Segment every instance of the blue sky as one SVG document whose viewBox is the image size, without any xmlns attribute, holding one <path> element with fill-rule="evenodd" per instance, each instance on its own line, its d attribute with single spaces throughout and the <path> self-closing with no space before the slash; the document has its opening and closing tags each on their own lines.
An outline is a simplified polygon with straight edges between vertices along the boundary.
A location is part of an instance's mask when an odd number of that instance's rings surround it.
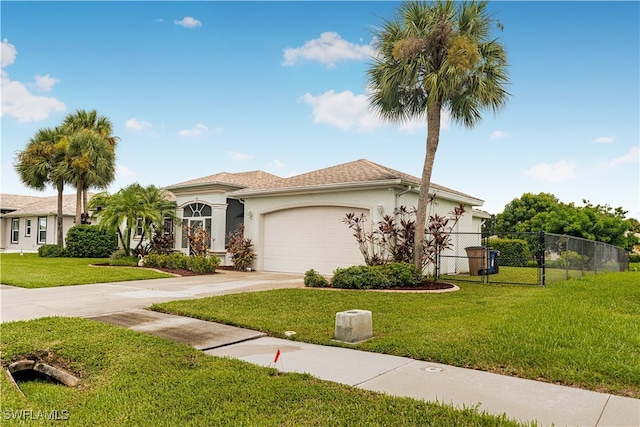
<svg viewBox="0 0 640 427">
<path fill-rule="evenodd" d="M 426 130 L 421 120 L 403 126 L 384 122 L 368 109 L 366 72 L 373 50 L 371 30 L 393 15 L 400 3 L 351 1 L 317 2 L 1 2 L 2 74 L 2 193 L 54 195 L 54 189 L 39 194 L 22 186 L 11 163 L 37 129 L 58 125 L 65 115 L 80 109 L 95 109 L 112 120 L 115 134 L 121 138 L 117 150 L 118 178 L 109 190 L 113 192 L 132 182 L 164 186 L 219 172 L 262 170 L 284 177 L 363 158 L 419 177 L 424 159 Z M 498 115 L 488 112 L 473 130 L 444 121 L 432 181 L 485 200 L 484 210 L 499 214 L 507 203 L 527 192 L 550 192 L 564 202 L 607 204 L 630 211 L 628 216 L 640 217 L 640 87 L 640 2 L 517 2 L 497 1 L 489 4 L 495 18 L 504 25 L 504 32 L 494 31 L 506 47 L 510 64 L 510 101 Z"/>
</svg>

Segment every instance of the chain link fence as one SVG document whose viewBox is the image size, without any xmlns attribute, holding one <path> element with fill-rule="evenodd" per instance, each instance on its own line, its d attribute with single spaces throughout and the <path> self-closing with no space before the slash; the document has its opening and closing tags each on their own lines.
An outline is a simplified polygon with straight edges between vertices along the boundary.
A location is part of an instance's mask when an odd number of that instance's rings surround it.
<svg viewBox="0 0 640 427">
<path fill-rule="evenodd" d="M 435 275 L 441 280 L 473 281 L 473 282 L 535 285 L 544 286 L 548 283 L 586 275 L 629 270 L 629 253 L 621 248 L 604 243 L 575 237 L 540 232 L 542 233 L 494 233 L 490 234 L 476 233 L 451 233 L 452 246 L 438 255 Z"/>
</svg>

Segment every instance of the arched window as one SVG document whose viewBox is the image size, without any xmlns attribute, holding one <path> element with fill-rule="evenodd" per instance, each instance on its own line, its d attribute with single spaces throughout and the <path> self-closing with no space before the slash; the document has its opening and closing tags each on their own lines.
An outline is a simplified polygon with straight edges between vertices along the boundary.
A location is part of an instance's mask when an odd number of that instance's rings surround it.
<svg viewBox="0 0 640 427">
<path fill-rule="evenodd" d="M 196 230 L 198 227 L 202 227 L 211 237 L 212 217 L 212 209 L 210 205 L 202 203 L 196 202 L 185 206 L 183 209 L 182 230 L 182 248 L 188 248 L 188 243 L 187 234 L 184 228 L 188 227 L 192 230 Z"/>
</svg>

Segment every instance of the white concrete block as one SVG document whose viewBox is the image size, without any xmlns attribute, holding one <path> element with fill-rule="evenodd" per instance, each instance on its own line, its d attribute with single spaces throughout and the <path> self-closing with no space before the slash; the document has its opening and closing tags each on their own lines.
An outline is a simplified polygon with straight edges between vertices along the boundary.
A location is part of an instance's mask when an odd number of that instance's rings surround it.
<svg viewBox="0 0 640 427">
<path fill-rule="evenodd" d="M 372 311 L 355 309 L 336 313 L 335 334 L 335 339 L 339 341 L 350 343 L 354 343 L 366 340 L 373 336 L 372 329 Z"/>
</svg>

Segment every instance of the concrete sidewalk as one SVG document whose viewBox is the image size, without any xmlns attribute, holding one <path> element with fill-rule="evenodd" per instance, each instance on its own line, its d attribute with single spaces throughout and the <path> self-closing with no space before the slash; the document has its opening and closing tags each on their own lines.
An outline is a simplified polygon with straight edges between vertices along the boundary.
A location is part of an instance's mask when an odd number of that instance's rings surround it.
<svg viewBox="0 0 640 427">
<path fill-rule="evenodd" d="M 319 378 L 388 394 L 453 404 L 459 407 L 480 405 L 479 410 L 495 414 L 506 413 L 507 417 L 524 421 L 537 420 L 540 425 L 577 426 L 640 427 L 640 400 L 627 398 L 421 361 L 400 357 L 341 348 L 315 345 L 289 340 L 267 337 L 262 333 L 183 317 L 145 311 L 152 303 L 233 293 L 302 286 L 302 276 L 270 273 L 221 272 L 215 275 L 36 289 L 24 289 L 0 285 L 1 305 L 0 318 L 2 322 L 33 319 L 45 316 L 63 316 L 86 317 L 185 343 L 214 356 L 227 356 L 264 366 L 276 367 L 282 371 L 308 373 Z M 273 358 L 279 349 L 281 354 L 276 365 Z"/>
<path fill-rule="evenodd" d="M 338 347 L 321 346 L 284 339 L 271 338 L 260 332 L 145 310 L 136 310 L 92 317 L 97 320 L 126 327 L 192 345 L 210 355 L 235 358 L 266 367 L 274 367 L 285 372 L 308 373 L 319 378 L 392 395 L 453 404 L 458 407 L 479 405 L 479 410 L 498 415 L 505 413 L 509 418 L 525 421 L 536 420 L 540 425 L 617 427 L 621 426 L 640 427 L 640 400 L 555 385 L 405 358 Z M 278 349 L 280 353 L 278 363 L 273 363 Z"/>
</svg>

